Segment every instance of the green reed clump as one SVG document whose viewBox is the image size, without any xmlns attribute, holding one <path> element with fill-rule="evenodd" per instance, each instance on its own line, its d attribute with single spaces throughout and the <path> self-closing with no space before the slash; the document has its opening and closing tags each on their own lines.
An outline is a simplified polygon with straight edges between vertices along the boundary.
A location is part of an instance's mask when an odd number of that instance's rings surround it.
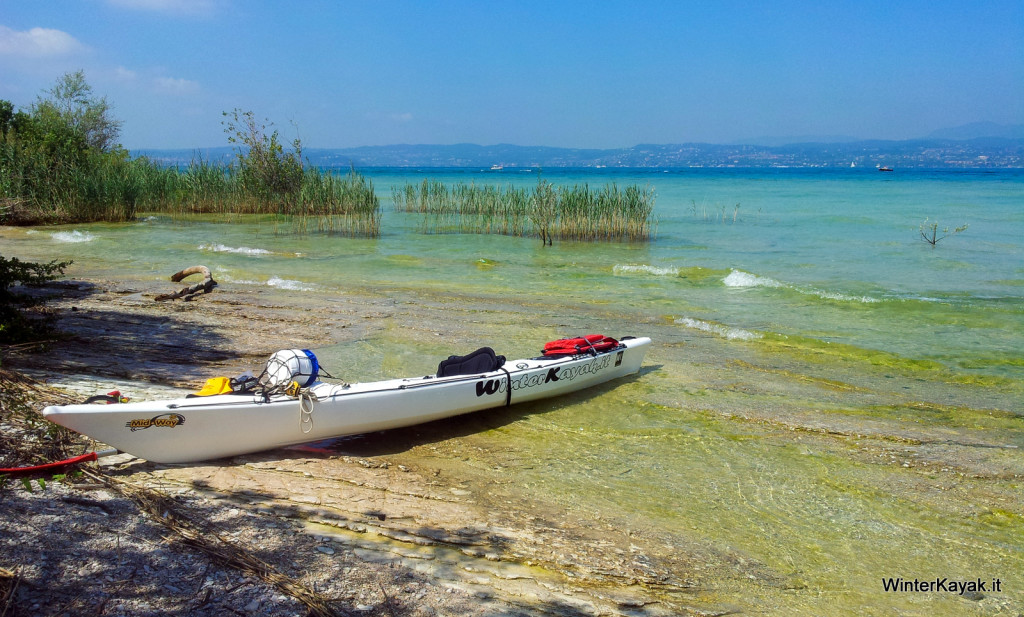
<svg viewBox="0 0 1024 617">
<path fill-rule="evenodd" d="M 281 215 L 290 218 L 295 231 L 305 233 L 316 231 L 342 235 L 375 237 L 380 235 L 380 206 L 371 181 L 354 170 L 343 176 L 311 167 L 304 168 L 301 182 L 294 191 L 287 193 L 254 191 L 236 166 L 194 161 L 186 168 L 149 166 L 146 170 L 146 200 L 142 210 L 181 216 L 203 214 L 242 215 L 263 214 Z"/>
<path fill-rule="evenodd" d="M 9 181 L 0 196 L 16 205 L 7 213 L 11 222 L 18 224 L 106 221 L 126 221 L 134 218 L 142 190 L 131 160 L 107 154 L 88 153 L 74 164 L 56 164 L 52 161 L 42 161 L 31 153 L 22 152 L 6 159 L 2 165 Z"/>
<path fill-rule="evenodd" d="M 80 168 L 75 170 L 73 183 L 78 187 L 78 197 L 81 201 L 75 204 L 79 209 L 78 217 L 94 220 L 105 220 L 124 221 L 133 219 L 143 188 L 139 175 L 131 161 L 109 157 L 101 157 L 89 168 Z"/>
<path fill-rule="evenodd" d="M 653 189 L 631 186 L 621 189 L 613 183 L 595 191 L 586 185 L 558 188 L 542 178 L 534 189 L 458 183 L 452 187 L 430 180 L 393 189 L 392 196 L 397 211 L 424 214 L 419 230 L 424 233 L 476 233 L 539 237 L 547 245 L 554 239 L 581 241 L 647 241 L 653 236 L 652 225 L 654 194 Z"/>
<path fill-rule="evenodd" d="M 125 172 L 126 191 L 130 186 L 135 195 L 136 211 L 159 212 L 180 215 L 212 213 L 251 213 L 259 210 L 242 192 L 235 178 L 235 172 L 232 167 L 194 160 L 188 167 L 164 166 L 144 158 L 130 160 Z M 96 181 L 112 185 L 116 184 L 111 177 L 100 177 Z"/>
<path fill-rule="evenodd" d="M 193 160 L 183 169 L 175 168 L 168 173 L 165 186 L 166 194 L 171 200 L 165 203 L 166 208 L 183 214 L 190 213 L 251 213 L 257 210 L 254 200 L 248 199 L 237 178 L 237 171 L 234 167 L 201 160 Z"/>
<path fill-rule="evenodd" d="M 299 199 L 292 212 L 297 230 L 303 232 L 313 229 L 317 231 L 340 235 L 376 237 L 380 235 L 380 202 L 374 191 L 372 181 L 352 169 L 343 177 L 329 171 L 325 172 L 315 168 L 307 168 L 304 172 Z"/>
<path fill-rule="evenodd" d="M 397 211 L 424 214 L 419 230 L 424 233 L 490 233 L 508 235 L 526 235 L 529 222 L 530 200 L 528 192 L 524 189 L 460 183 L 451 187 L 437 181 L 425 180 L 418 185 L 408 184 L 404 187 L 392 189 L 392 197 Z"/>
</svg>

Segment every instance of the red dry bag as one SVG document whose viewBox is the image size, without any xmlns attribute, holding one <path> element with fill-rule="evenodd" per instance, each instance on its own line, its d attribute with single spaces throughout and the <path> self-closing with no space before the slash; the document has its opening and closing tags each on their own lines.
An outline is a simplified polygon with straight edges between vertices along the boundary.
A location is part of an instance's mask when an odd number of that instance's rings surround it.
<svg viewBox="0 0 1024 617">
<path fill-rule="evenodd" d="M 569 338 L 549 342 L 545 344 L 542 352 L 543 356 L 574 355 L 603 352 L 618 346 L 618 341 L 610 337 L 598 334 L 589 334 L 583 337 Z"/>
</svg>

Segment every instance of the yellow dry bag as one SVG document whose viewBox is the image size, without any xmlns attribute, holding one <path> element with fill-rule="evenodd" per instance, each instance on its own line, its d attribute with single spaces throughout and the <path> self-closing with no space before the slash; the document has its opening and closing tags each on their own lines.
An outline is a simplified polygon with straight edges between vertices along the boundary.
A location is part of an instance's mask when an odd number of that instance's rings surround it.
<svg viewBox="0 0 1024 617">
<path fill-rule="evenodd" d="M 228 393 L 232 392 L 231 380 L 226 377 L 217 377 L 208 379 L 205 385 L 200 391 L 196 393 L 196 396 L 208 396 Z"/>
</svg>

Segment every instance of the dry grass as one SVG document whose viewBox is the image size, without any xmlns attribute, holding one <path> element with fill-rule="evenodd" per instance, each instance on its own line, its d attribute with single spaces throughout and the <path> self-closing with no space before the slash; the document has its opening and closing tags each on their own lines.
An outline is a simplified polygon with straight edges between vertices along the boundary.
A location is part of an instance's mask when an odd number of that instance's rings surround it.
<svg viewBox="0 0 1024 617">
<path fill-rule="evenodd" d="M 332 607 L 328 598 L 310 589 L 297 580 L 278 571 L 270 564 L 255 556 L 251 550 L 234 542 L 209 524 L 193 518 L 167 494 L 110 477 L 92 469 L 86 469 L 83 474 L 134 502 L 138 507 L 175 534 L 182 543 L 203 553 L 219 564 L 233 568 L 245 574 L 257 577 L 280 591 L 298 600 L 307 607 L 309 615 L 317 617 L 337 617 L 340 613 Z"/>
<path fill-rule="evenodd" d="M 53 390 L 18 372 L 0 367 L 0 467 L 8 468 L 39 464 L 68 458 L 75 447 L 81 447 L 81 439 L 75 433 L 46 421 L 35 411 L 34 406 L 40 400 L 58 403 L 68 403 L 73 402 L 68 395 Z"/>
</svg>

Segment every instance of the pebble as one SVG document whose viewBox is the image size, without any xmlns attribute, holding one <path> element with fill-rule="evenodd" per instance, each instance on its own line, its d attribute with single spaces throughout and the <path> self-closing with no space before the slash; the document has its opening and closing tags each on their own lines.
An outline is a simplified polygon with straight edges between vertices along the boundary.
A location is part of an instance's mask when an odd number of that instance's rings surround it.
<svg viewBox="0 0 1024 617">
<path fill-rule="evenodd" d="M 335 554 L 335 550 L 328 546 L 321 545 L 316 547 L 317 551 L 324 554 L 331 555 Z"/>
</svg>

